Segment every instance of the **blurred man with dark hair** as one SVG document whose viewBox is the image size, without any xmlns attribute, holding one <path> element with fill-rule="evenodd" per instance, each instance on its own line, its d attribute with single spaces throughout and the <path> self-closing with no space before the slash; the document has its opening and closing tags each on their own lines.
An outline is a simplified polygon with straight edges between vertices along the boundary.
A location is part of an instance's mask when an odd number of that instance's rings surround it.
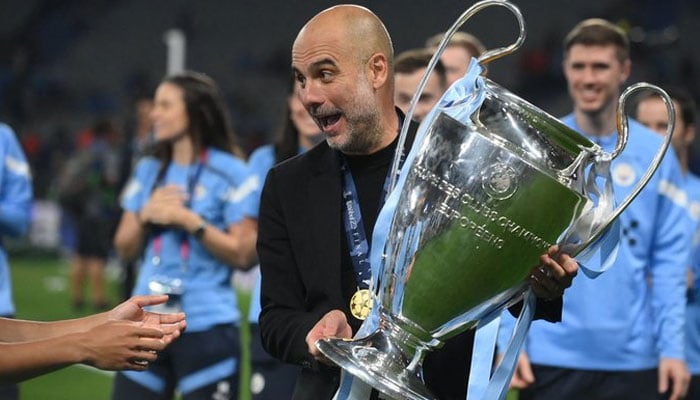
<svg viewBox="0 0 700 400">
<path fill-rule="evenodd" d="M 402 112 L 407 113 L 411 101 L 426 71 L 434 53 L 426 49 L 413 49 L 401 53 L 396 57 L 394 68 L 395 92 L 394 97 L 396 106 L 400 108 Z M 447 88 L 446 73 L 442 62 L 438 60 L 433 71 L 426 84 L 416 105 L 413 115 L 413 119 L 417 122 L 421 122 L 435 105 L 439 100 Z"/>
</svg>

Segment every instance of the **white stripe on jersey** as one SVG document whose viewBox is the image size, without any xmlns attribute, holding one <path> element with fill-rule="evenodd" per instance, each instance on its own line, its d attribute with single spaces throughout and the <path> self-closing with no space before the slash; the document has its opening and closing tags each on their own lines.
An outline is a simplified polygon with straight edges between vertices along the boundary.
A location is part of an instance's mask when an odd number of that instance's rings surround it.
<svg viewBox="0 0 700 400">
<path fill-rule="evenodd" d="M 258 189 L 259 185 L 259 181 L 257 175 L 251 175 L 237 188 L 230 188 L 229 192 L 227 193 L 226 200 L 232 202 L 237 203 L 248 196 L 254 191 Z"/>
<path fill-rule="evenodd" d="M 28 163 L 27 163 L 22 160 L 13 157 L 8 155 L 5 159 L 5 167 L 12 172 L 17 175 L 22 176 L 28 179 L 31 179 L 31 175 L 30 170 Z"/>
<path fill-rule="evenodd" d="M 659 186 L 659 193 L 667 197 L 674 203 L 680 206 L 685 208 L 688 202 L 687 195 L 685 191 L 672 183 L 666 180 L 662 180 Z"/>
</svg>

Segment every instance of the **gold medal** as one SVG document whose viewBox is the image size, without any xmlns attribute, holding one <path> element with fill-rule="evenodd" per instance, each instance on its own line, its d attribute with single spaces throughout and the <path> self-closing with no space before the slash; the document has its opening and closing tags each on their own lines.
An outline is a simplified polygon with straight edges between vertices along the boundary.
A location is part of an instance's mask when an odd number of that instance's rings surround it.
<svg viewBox="0 0 700 400">
<path fill-rule="evenodd" d="M 365 320 L 369 315 L 371 311 L 372 307 L 372 303 L 371 292 L 367 289 L 358 289 L 353 295 L 350 301 L 350 311 L 354 317 L 360 320 Z"/>
</svg>

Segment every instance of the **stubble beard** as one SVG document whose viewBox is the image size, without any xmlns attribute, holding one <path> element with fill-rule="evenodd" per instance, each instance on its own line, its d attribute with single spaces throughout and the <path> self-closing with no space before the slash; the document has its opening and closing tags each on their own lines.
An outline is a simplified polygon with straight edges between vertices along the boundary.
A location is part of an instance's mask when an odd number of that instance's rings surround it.
<svg viewBox="0 0 700 400">
<path fill-rule="evenodd" d="M 332 142 L 327 140 L 329 146 L 346 154 L 359 155 L 368 154 L 374 150 L 381 141 L 382 136 L 381 121 L 378 105 L 371 89 L 364 75 L 360 75 L 359 89 L 353 97 L 357 100 L 343 113 L 347 123 L 347 138 L 343 141 Z"/>
</svg>

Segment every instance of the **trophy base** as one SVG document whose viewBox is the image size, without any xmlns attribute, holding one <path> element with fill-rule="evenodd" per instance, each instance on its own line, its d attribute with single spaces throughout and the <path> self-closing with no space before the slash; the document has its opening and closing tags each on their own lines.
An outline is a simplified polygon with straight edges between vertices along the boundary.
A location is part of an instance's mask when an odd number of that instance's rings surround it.
<svg viewBox="0 0 700 400">
<path fill-rule="evenodd" d="M 329 359 L 345 370 L 381 392 L 397 400 L 433 400 L 438 399 L 427 388 L 422 379 L 420 356 L 411 356 L 407 354 L 391 342 L 390 338 L 381 330 L 377 330 L 367 337 L 353 340 L 341 339 L 322 339 L 316 342 L 316 347 Z"/>
</svg>

